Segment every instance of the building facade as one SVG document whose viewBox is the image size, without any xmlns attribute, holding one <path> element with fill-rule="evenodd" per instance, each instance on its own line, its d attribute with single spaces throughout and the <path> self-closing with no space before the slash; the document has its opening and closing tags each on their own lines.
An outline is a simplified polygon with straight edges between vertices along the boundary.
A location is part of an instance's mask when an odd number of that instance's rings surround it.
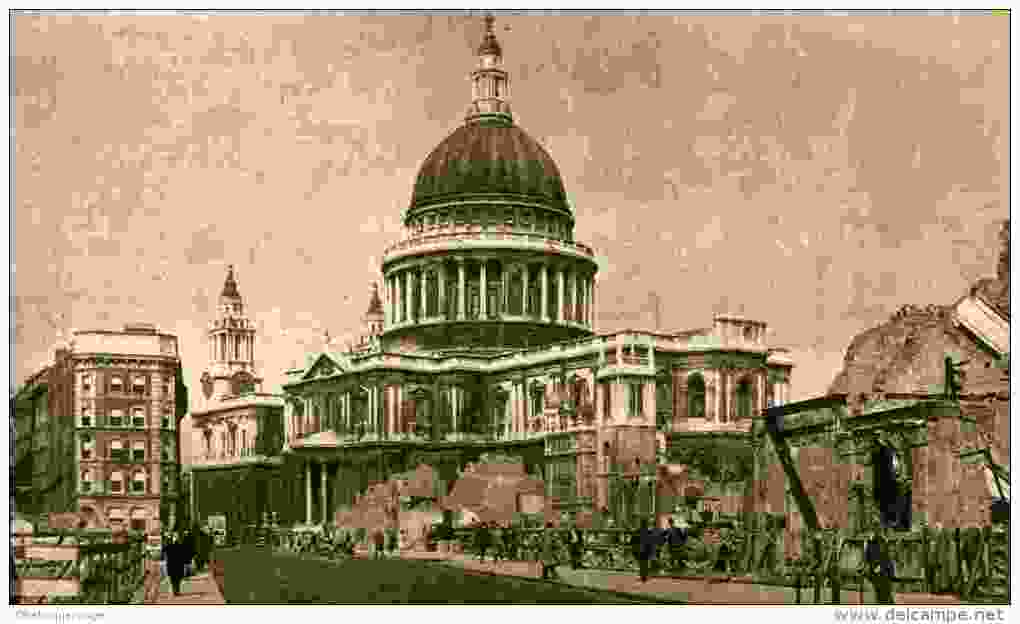
<svg viewBox="0 0 1020 624">
<path fill-rule="evenodd" d="M 30 378 L 15 398 L 17 439 L 23 449 L 32 449 L 26 464 L 30 464 L 33 509 L 35 513 L 78 512 L 88 526 L 125 527 L 154 533 L 180 515 L 179 484 L 180 455 L 178 425 L 187 405 L 187 392 L 182 380 L 177 338 L 146 324 L 132 324 L 119 331 L 76 331 L 68 344 L 56 350 L 54 363 Z"/>
<path fill-rule="evenodd" d="M 208 363 L 202 375 L 202 395 L 198 407 L 190 413 L 190 464 L 186 467 L 189 517 L 204 525 L 209 516 L 223 516 L 231 527 L 255 523 L 272 507 L 272 491 L 280 488 L 275 482 L 280 462 L 278 457 L 284 443 L 282 418 L 283 402 L 280 396 L 263 392 L 255 361 L 257 334 L 254 323 L 247 317 L 232 265 L 228 271 L 219 300 L 217 318 L 210 321 L 207 331 Z"/>
<path fill-rule="evenodd" d="M 749 448 L 752 416 L 788 398 L 793 364 L 785 351 L 767 344 L 765 322 L 719 315 L 709 328 L 670 334 L 636 331 L 596 334 L 597 264 L 594 250 L 573 238 L 575 220 L 557 166 L 545 149 L 514 123 L 509 104 L 509 78 L 491 25 L 478 51 L 478 68 L 471 74 L 472 98 L 465 121 L 431 152 L 418 173 L 409 207 L 403 216 L 406 237 L 384 251 L 382 297 L 371 300 L 362 349 L 309 353 L 304 366 L 286 372 L 283 463 L 297 479 L 295 495 L 305 522 L 329 522 L 372 485 L 427 463 L 449 484 L 487 452 L 519 457 L 528 473 L 543 478 L 551 504 L 564 511 L 601 512 L 620 517 L 672 512 L 674 504 L 655 495 L 674 473 L 657 471 L 657 466 L 689 460 L 694 449 L 717 443 Z M 727 475 L 743 475 L 723 483 L 695 470 L 679 472 L 702 483 L 701 494 L 720 505 L 732 499 L 739 511 L 748 494 L 750 476 L 739 453 L 715 461 Z"/>
</svg>

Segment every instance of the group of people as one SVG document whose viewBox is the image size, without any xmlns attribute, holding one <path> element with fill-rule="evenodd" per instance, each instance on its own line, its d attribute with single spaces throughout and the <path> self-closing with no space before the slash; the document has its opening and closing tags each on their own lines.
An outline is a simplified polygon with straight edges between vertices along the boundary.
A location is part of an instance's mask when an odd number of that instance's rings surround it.
<svg viewBox="0 0 1020 624">
<path fill-rule="evenodd" d="M 180 594 L 181 584 L 184 578 L 206 567 L 213 547 L 213 538 L 208 532 L 198 527 L 172 532 L 164 534 L 162 540 L 161 560 L 165 571 L 165 575 L 170 578 L 172 591 L 175 596 Z"/>
<path fill-rule="evenodd" d="M 510 560 L 515 558 L 517 547 L 516 535 L 511 524 L 500 525 L 496 522 L 483 522 L 476 525 L 475 546 L 480 561 L 484 561 L 487 553 L 491 550 L 493 563 L 500 560 Z"/>
</svg>

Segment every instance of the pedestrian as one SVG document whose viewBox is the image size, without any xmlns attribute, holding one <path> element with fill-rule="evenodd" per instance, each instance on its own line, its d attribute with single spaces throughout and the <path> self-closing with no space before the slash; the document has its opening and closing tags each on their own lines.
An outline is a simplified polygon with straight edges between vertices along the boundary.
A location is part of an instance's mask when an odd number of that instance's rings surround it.
<svg viewBox="0 0 1020 624">
<path fill-rule="evenodd" d="M 490 543 L 491 536 L 487 523 L 481 522 L 476 530 L 476 544 L 478 552 L 479 561 L 484 563 L 485 555 Z"/>
<path fill-rule="evenodd" d="M 666 538 L 670 554 L 670 562 L 674 571 L 680 571 L 684 566 L 684 548 L 686 541 L 686 527 L 682 528 L 677 526 L 672 518 L 670 518 Z"/>
<path fill-rule="evenodd" d="M 507 560 L 514 560 L 516 556 L 514 544 L 515 535 L 514 534 L 513 524 L 508 522 L 504 528 L 502 536 L 503 540 L 504 558 Z"/>
<path fill-rule="evenodd" d="M 865 560 L 867 567 L 867 572 L 876 594 L 877 604 L 895 604 L 892 585 L 895 572 L 894 565 L 889 553 L 888 547 L 883 528 L 879 528 L 873 534 L 865 546 Z"/>
<path fill-rule="evenodd" d="M 170 538 L 170 543 L 166 545 L 167 574 L 170 577 L 173 596 L 180 596 L 181 584 L 185 571 L 186 553 L 179 534 L 175 532 Z"/>
<path fill-rule="evenodd" d="M 572 569 L 576 570 L 581 567 L 581 561 L 583 553 L 584 541 L 584 537 L 582 532 L 575 524 L 569 531 L 569 547 Z"/>
<path fill-rule="evenodd" d="M 645 518 L 640 521 L 639 529 L 632 535 L 631 542 L 632 550 L 638 562 L 641 581 L 646 582 L 649 575 L 649 565 L 652 558 L 658 541 L 652 530 L 648 526 L 648 522 Z"/>
<path fill-rule="evenodd" d="M 554 581 L 556 577 L 557 555 L 557 545 L 552 523 L 547 521 L 542 536 L 542 553 L 541 557 L 542 575 L 543 580 L 552 578 Z"/>
<path fill-rule="evenodd" d="M 373 535 L 375 551 L 375 558 L 378 559 L 382 558 L 384 541 L 384 535 L 382 529 L 376 528 L 374 531 Z"/>
</svg>

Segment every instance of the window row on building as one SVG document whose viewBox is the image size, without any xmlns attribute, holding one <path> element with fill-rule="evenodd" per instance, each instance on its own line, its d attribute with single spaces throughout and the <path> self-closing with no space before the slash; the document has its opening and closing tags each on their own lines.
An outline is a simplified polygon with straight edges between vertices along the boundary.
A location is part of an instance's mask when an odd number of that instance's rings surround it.
<svg viewBox="0 0 1020 624">
<path fill-rule="evenodd" d="M 133 406 L 126 410 L 121 408 L 113 408 L 103 411 L 97 411 L 90 402 L 84 402 L 80 408 L 79 415 L 79 426 L 85 428 L 130 428 L 143 429 L 148 428 L 153 424 L 150 420 L 149 413 L 156 411 L 155 407 L 149 409 L 144 405 Z M 160 428 L 169 430 L 174 428 L 173 406 L 165 403 L 161 409 L 159 424 Z"/>
<path fill-rule="evenodd" d="M 98 394 L 122 394 L 147 396 L 153 394 L 154 381 L 148 374 L 134 373 L 106 373 L 84 372 L 79 374 L 79 387 L 82 393 L 87 395 Z M 174 381 L 172 374 L 161 377 L 161 388 L 163 397 L 168 397 L 172 394 Z"/>
<path fill-rule="evenodd" d="M 149 450 L 151 444 L 144 440 L 134 440 L 129 444 L 119 439 L 110 440 L 106 446 L 104 456 L 96 447 L 97 443 L 95 437 L 86 433 L 80 437 L 79 459 L 87 461 L 107 460 L 120 463 L 141 463 L 149 461 L 155 461 Z M 170 444 L 162 444 L 159 461 L 166 462 L 176 461 Z"/>
</svg>

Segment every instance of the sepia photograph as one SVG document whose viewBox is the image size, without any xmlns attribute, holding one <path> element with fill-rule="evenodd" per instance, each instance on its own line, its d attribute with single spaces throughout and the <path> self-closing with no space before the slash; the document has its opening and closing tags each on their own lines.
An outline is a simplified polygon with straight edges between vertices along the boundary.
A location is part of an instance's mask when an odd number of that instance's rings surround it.
<svg viewBox="0 0 1020 624">
<path fill-rule="evenodd" d="M 119 605 L 746 605 L 759 611 L 700 611 L 698 617 L 783 617 L 806 605 L 826 605 L 836 620 L 1004 621 L 1010 598 L 1010 10 L 300 10 L 10 10 L 10 606 L 17 619 L 127 616 Z"/>
</svg>

